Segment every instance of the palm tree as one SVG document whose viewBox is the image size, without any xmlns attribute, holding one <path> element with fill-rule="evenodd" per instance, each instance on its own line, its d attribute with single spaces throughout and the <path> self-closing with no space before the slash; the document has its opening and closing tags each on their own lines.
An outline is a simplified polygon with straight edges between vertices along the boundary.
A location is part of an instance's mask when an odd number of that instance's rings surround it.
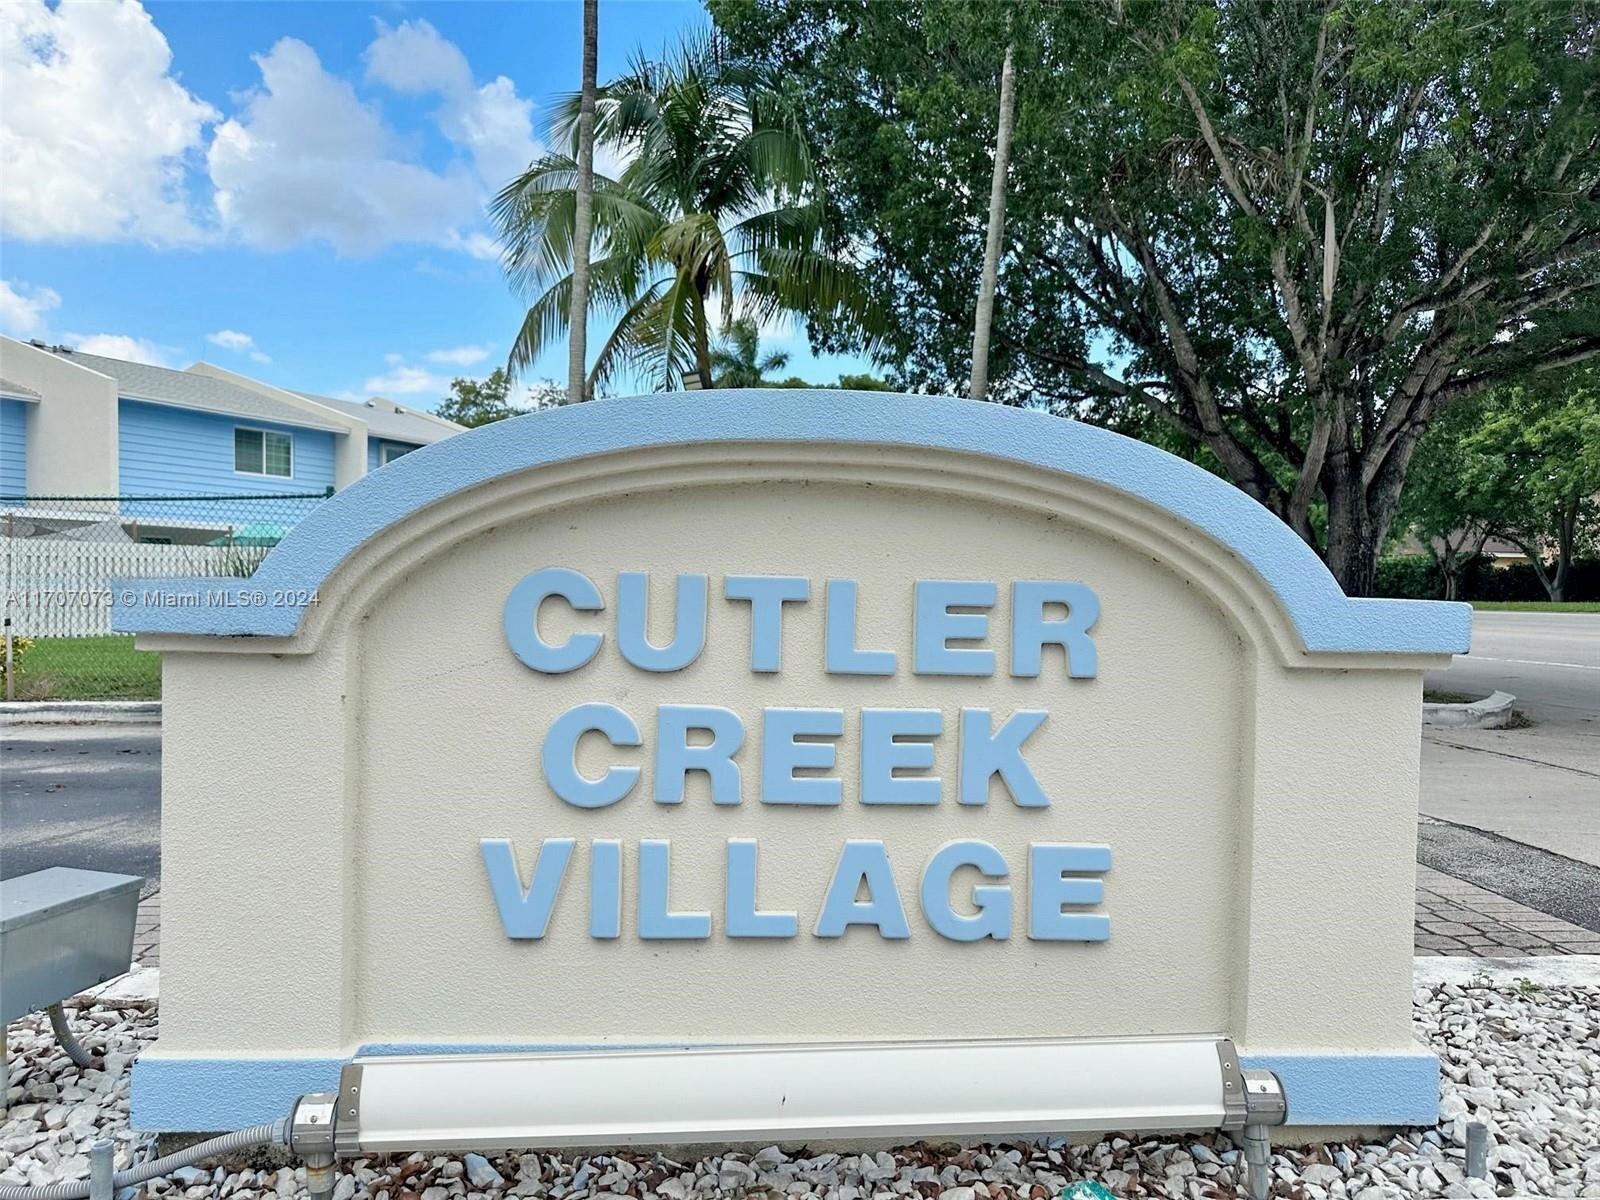
<svg viewBox="0 0 1600 1200">
<path fill-rule="evenodd" d="M 772 351 L 762 356 L 759 349 L 759 335 L 756 323 L 746 318 L 741 318 L 732 323 L 723 342 L 712 352 L 711 362 L 715 375 L 715 387 L 763 387 L 767 373 L 780 371 L 788 365 L 790 355 L 781 351 Z"/>
<path fill-rule="evenodd" d="M 586 398 L 587 319 L 592 231 L 593 163 L 597 60 L 598 0 L 583 0 L 583 35 L 582 76 L 577 134 L 578 152 L 577 156 L 578 174 L 574 210 L 572 306 L 579 315 L 570 327 L 567 403 L 577 403 Z"/>
<path fill-rule="evenodd" d="M 670 391 L 691 371 L 703 387 L 712 387 L 713 306 L 724 331 L 738 315 L 760 323 L 784 311 L 851 323 L 873 341 L 882 331 L 881 318 L 852 267 L 831 252 L 809 147 L 792 112 L 760 68 L 730 56 L 715 36 L 688 40 L 665 62 L 636 61 L 622 77 L 597 91 L 594 141 L 628 164 L 616 179 L 594 175 L 593 207 L 596 250 L 590 269 L 589 305 L 621 314 L 596 356 L 587 382 L 590 393 L 621 371 L 632 371 Z M 546 346 L 564 336 L 571 319 L 577 166 L 571 154 L 551 153 L 506 185 L 490 206 L 502 240 L 504 265 L 514 289 L 536 294 L 508 357 L 512 374 L 528 368 Z M 556 143 L 574 146 L 580 98 L 564 99 L 553 126 Z"/>
</svg>

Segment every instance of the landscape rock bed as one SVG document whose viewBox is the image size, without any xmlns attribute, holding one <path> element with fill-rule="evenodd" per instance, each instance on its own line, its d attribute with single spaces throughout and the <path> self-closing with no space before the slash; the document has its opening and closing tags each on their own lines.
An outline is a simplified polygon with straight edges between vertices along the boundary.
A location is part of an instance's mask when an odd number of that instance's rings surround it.
<svg viewBox="0 0 1600 1200">
<path fill-rule="evenodd" d="M 1600 987 L 1445 983 L 1416 989 L 1415 1022 L 1419 1033 L 1441 1056 L 1445 1084 L 1440 1123 L 1373 1143 L 1326 1143 L 1275 1153 L 1273 1194 L 1293 1200 L 1389 1200 L 1397 1197 L 1600 1196 Z M 1227 1138 L 1209 1135 L 1171 1140 L 1108 1138 L 1092 1145 L 1039 1144 L 944 1147 L 922 1143 L 878 1154 L 788 1153 L 771 1146 L 756 1153 L 682 1160 L 656 1154 L 410 1155 L 343 1163 L 333 1200 L 611 1200 L 625 1196 L 645 1200 L 801 1200 L 1049 1200 L 1080 1178 L 1096 1180 L 1118 1195 L 1204 1199 L 1241 1194 L 1239 1153 Z M 119 1170 L 143 1147 L 127 1129 L 129 1064 L 158 1028 L 153 1005 L 95 1005 L 72 1014 L 84 1044 L 104 1054 L 105 1069 L 78 1070 L 57 1046 L 41 1013 L 12 1025 L 10 1108 L 0 1123 L 0 1184 L 38 1184 L 87 1178 L 89 1149 L 101 1136 L 115 1138 Z M 282 1200 L 304 1194 L 304 1170 L 263 1164 L 258 1158 L 193 1169 L 148 1185 L 142 1200 Z M 1488 1125 L 1490 1180 L 1466 1179 L 1463 1148 L 1470 1119 Z"/>
</svg>

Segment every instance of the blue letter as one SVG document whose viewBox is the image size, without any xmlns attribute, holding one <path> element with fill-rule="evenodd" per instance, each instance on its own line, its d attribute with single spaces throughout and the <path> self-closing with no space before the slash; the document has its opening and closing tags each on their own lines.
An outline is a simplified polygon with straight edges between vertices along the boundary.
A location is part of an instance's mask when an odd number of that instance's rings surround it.
<svg viewBox="0 0 1600 1200">
<path fill-rule="evenodd" d="M 893 675 L 896 668 L 896 655 L 890 651 L 862 651 L 855 647 L 857 612 L 857 585 L 853 580 L 830 579 L 826 584 L 825 669 L 830 674 Z"/>
<path fill-rule="evenodd" d="M 1089 633 L 1099 617 L 1099 602 L 1095 592 L 1083 584 L 1063 581 L 1014 581 L 1012 591 L 1012 637 L 1011 674 L 1016 677 L 1036 677 L 1041 673 L 1042 647 L 1048 643 L 1063 646 L 1070 678 L 1095 678 L 1097 671 L 1097 651 Z M 1044 608 L 1047 603 L 1063 604 L 1067 609 L 1067 617 L 1057 620 L 1044 618 Z"/>
<path fill-rule="evenodd" d="M 666 646 L 657 648 L 647 638 L 648 577 L 643 572 L 621 572 L 619 576 L 617 638 L 622 657 L 633 665 L 652 672 L 668 672 L 682 669 L 694 661 L 703 650 L 706 634 L 708 580 L 704 574 L 679 575 L 676 584 L 676 620 L 673 641 Z"/>
<path fill-rule="evenodd" d="M 599 839 L 591 842 L 590 905 L 590 936 L 599 939 L 614 939 L 620 935 L 621 884 L 621 842 L 613 839 Z"/>
<path fill-rule="evenodd" d="M 639 929 L 641 940 L 707 939 L 710 935 L 710 915 L 704 912 L 673 913 L 669 909 L 670 841 L 648 839 L 640 841 L 639 860 Z"/>
<path fill-rule="evenodd" d="M 563 646 L 552 646 L 540 638 L 537 625 L 538 611 L 545 598 L 559 596 L 577 611 L 588 612 L 604 610 L 603 600 L 595 584 L 579 572 L 563 568 L 545 568 L 523 578 L 508 594 L 503 611 L 503 624 L 507 641 L 515 656 L 527 666 L 544 673 L 564 673 L 586 665 L 599 650 L 603 635 L 595 632 L 574 633 Z"/>
<path fill-rule="evenodd" d="M 544 936 L 561 883 L 564 879 L 574 842 L 571 838 L 547 838 L 543 842 L 530 886 L 524 892 L 514 850 L 508 840 L 484 838 L 480 842 L 480 850 L 505 933 L 512 939 L 539 939 Z"/>
<path fill-rule="evenodd" d="M 994 673 L 994 653 L 991 649 L 952 648 L 947 645 L 950 640 L 973 641 L 982 640 L 988 636 L 988 613 L 955 613 L 950 608 L 991 608 L 996 601 L 997 589 L 995 583 L 976 581 L 919 581 L 915 584 L 914 672 L 918 674 L 965 676 L 988 676 Z"/>
<path fill-rule="evenodd" d="M 1047 716 L 1045 711 L 1019 710 L 998 730 L 991 735 L 990 711 L 986 709 L 963 709 L 959 752 L 960 760 L 959 802 L 964 805 L 983 805 L 987 803 L 990 777 L 998 773 L 1019 807 L 1048 807 L 1049 801 L 1021 755 L 1021 744 L 1043 724 Z"/>
<path fill-rule="evenodd" d="M 780 670 L 782 634 L 782 605 L 788 601 L 802 602 L 809 600 L 809 581 L 804 577 L 781 576 L 728 576 L 725 581 L 725 596 L 731 600 L 749 600 L 751 605 L 750 664 L 753 672 L 774 673 Z"/>
<path fill-rule="evenodd" d="M 895 741 L 897 735 L 936 737 L 942 732 L 942 714 L 936 710 L 896 709 L 863 709 L 861 722 L 860 795 L 862 804 L 893 805 L 936 805 L 941 799 L 941 780 L 937 777 L 895 777 L 894 769 L 928 769 L 934 765 L 934 750 L 930 741 Z"/>
<path fill-rule="evenodd" d="M 1030 846 L 1030 909 L 1029 938 L 1036 940 L 1103 942 L 1109 938 L 1109 917 L 1104 915 L 1063 913 L 1063 905 L 1094 905 L 1103 901 L 1103 882 L 1099 879 L 1068 878 L 1066 872 L 1102 874 L 1111 868 L 1111 854 L 1109 846 L 1035 843 Z"/>
<path fill-rule="evenodd" d="M 795 770 L 805 768 L 829 770 L 835 766 L 836 748 L 833 744 L 812 741 L 798 742 L 797 737 L 840 737 L 843 731 L 843 712 L 838 709 L 810 709 L 766 708 L 763 713 L 762 770 L 762 802 L 772 804 L 821 805 L 840 805 L 842 796 L 842 785 L 839 779 L 831 777 L 795 777 Z"/>
<path fill-rule="evenodd" d="M 618 707 L 604 703 L 586 703 L 574 707 L 556 719 L 547 734 L 543 747 L 543 768 L 551 789 L 563 800 L 580 808 L 601 808 L 618 801 L 632 789 L 640 773 L 638 767 L 611 767 L 600 779 L 591 781 L 579 774 L 574 760 L 579 738 L 589 731 L 601 732 L 613 746 L 637 746 L 642 743 L 639 730 L 630 717 Z"/>
<path fill-rule="evenodd" d="M 713 804 L 736 805 L 740 803 L 741 770 L 731 759 L 743 744 L 745 732 L 741 719 L 729 709 L 709 706 L 661 705 L 658 710 L 657 737 L 654 779 L 654 797 L 657 803 L 676 804 L 684 799 L 686 773 L 697 770 L 705 772 L 710 782 Z M 710 732 L 712 739 L 709 744 L 691 745 L 687 737 L 692 729 Z"/>
<path fill-rule="evenodd" d="M 797 915 L 792 912 L 762 912 L 757 910 L 756 876 L 757 858 L 757 844 L 755 840 L 729 838 L 727 844 L 727 873 L 725 911 L 727 936 L 731 938 L 793 938 L 797 930 Z"/>
<path fill-rule="evenodd" d="M 828 889 L 815 929 L 815 936 L 829 938 L 842 936 L 847 926 L 854 924 L 874 925 L 884 939 L 908 940 L 910 933 L 882 841 L 850 839 L 846 842 Z M 863 883 L 867 886 L 868 899 L 857 903 L 855 899 Z"/>
<path fill-rule="evenodd" d="M 950 879 L 956 869 L 971 866 L 991 878 L 1006 878 L 1008 866 L 999 851 L 987 842 L 974 840 L 949 842 L 930 859 L 922 879 L 921 904 L 925 918 L 935 931 L 947 939 L 964 942 L 976 941 L 986 937 L 1002 940 L 1009 938 L 1011 927 L 1011 890 L 1009 886 L 984 885 L 973 887 L 973 900 L 979 912 L 971 916 L 957 915 L 950 902 Z"/>
</svg>

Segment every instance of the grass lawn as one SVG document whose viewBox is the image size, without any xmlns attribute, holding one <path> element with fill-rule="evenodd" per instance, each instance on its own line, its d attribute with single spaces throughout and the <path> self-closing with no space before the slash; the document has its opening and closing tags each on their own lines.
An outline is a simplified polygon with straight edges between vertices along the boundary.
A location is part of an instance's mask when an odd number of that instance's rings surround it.
<svg viewBox="0 0 1600 1200">
<path fill-rule="evenodd" d="M 1600 613 L 1600 602 L 1564 602 L 1560 603 L 1529 601 L 1471 601 L 1474 610 L 1489 611 L 1535 612 L 1545 613 Z"/>
<path fill-rule="evenodd" d="M 16 696 L 17 700 L 156 699 L 160 697 L 160 655 L 136 650 L 133 636 L 108 635 L 85 637 L 53 637 L 36 639 L 23 657 L 17 679 Z"/>
</svg>

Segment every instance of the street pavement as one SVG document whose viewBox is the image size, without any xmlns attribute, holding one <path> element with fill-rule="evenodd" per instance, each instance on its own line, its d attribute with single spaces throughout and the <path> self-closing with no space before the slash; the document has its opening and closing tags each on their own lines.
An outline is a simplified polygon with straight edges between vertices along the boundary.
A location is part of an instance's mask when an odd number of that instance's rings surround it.
<svg viewBox="0 0 1600 1200">
<path fill-rule="evenodd" d="M 121 726 L 15 726 L 0 729 L 0 878 L 8 878 L 56 865 L 78 867 L 143 876 L 148 890 L 160 882 L 160 731 L 157 725 Z"/>
<path fill-rule="evenodd" d="M 1448 671 L 1428 673 L 1427 687 L 1480 697 L 1498 689 L 1517 696 L 1515 707 L 1534 723 L 1527 728 L 1498 730 L 1424 729 L 1420 812 L 1424 816 L 1511 839 L 1510 847 L 1468 838 L 1449 839 L 1463 861 L 1516 855 L 1516 844 L 1532 846 L 1600 869 L 1600 614 L 1475 613 L 1472 654 L 1457 658 Z M 1503 861 L 1501 879 L 1525 871 L 1534 881 L 1548 877 L 1548 860 L 1529 854 L 1517 862 Z"/>
</svg>

